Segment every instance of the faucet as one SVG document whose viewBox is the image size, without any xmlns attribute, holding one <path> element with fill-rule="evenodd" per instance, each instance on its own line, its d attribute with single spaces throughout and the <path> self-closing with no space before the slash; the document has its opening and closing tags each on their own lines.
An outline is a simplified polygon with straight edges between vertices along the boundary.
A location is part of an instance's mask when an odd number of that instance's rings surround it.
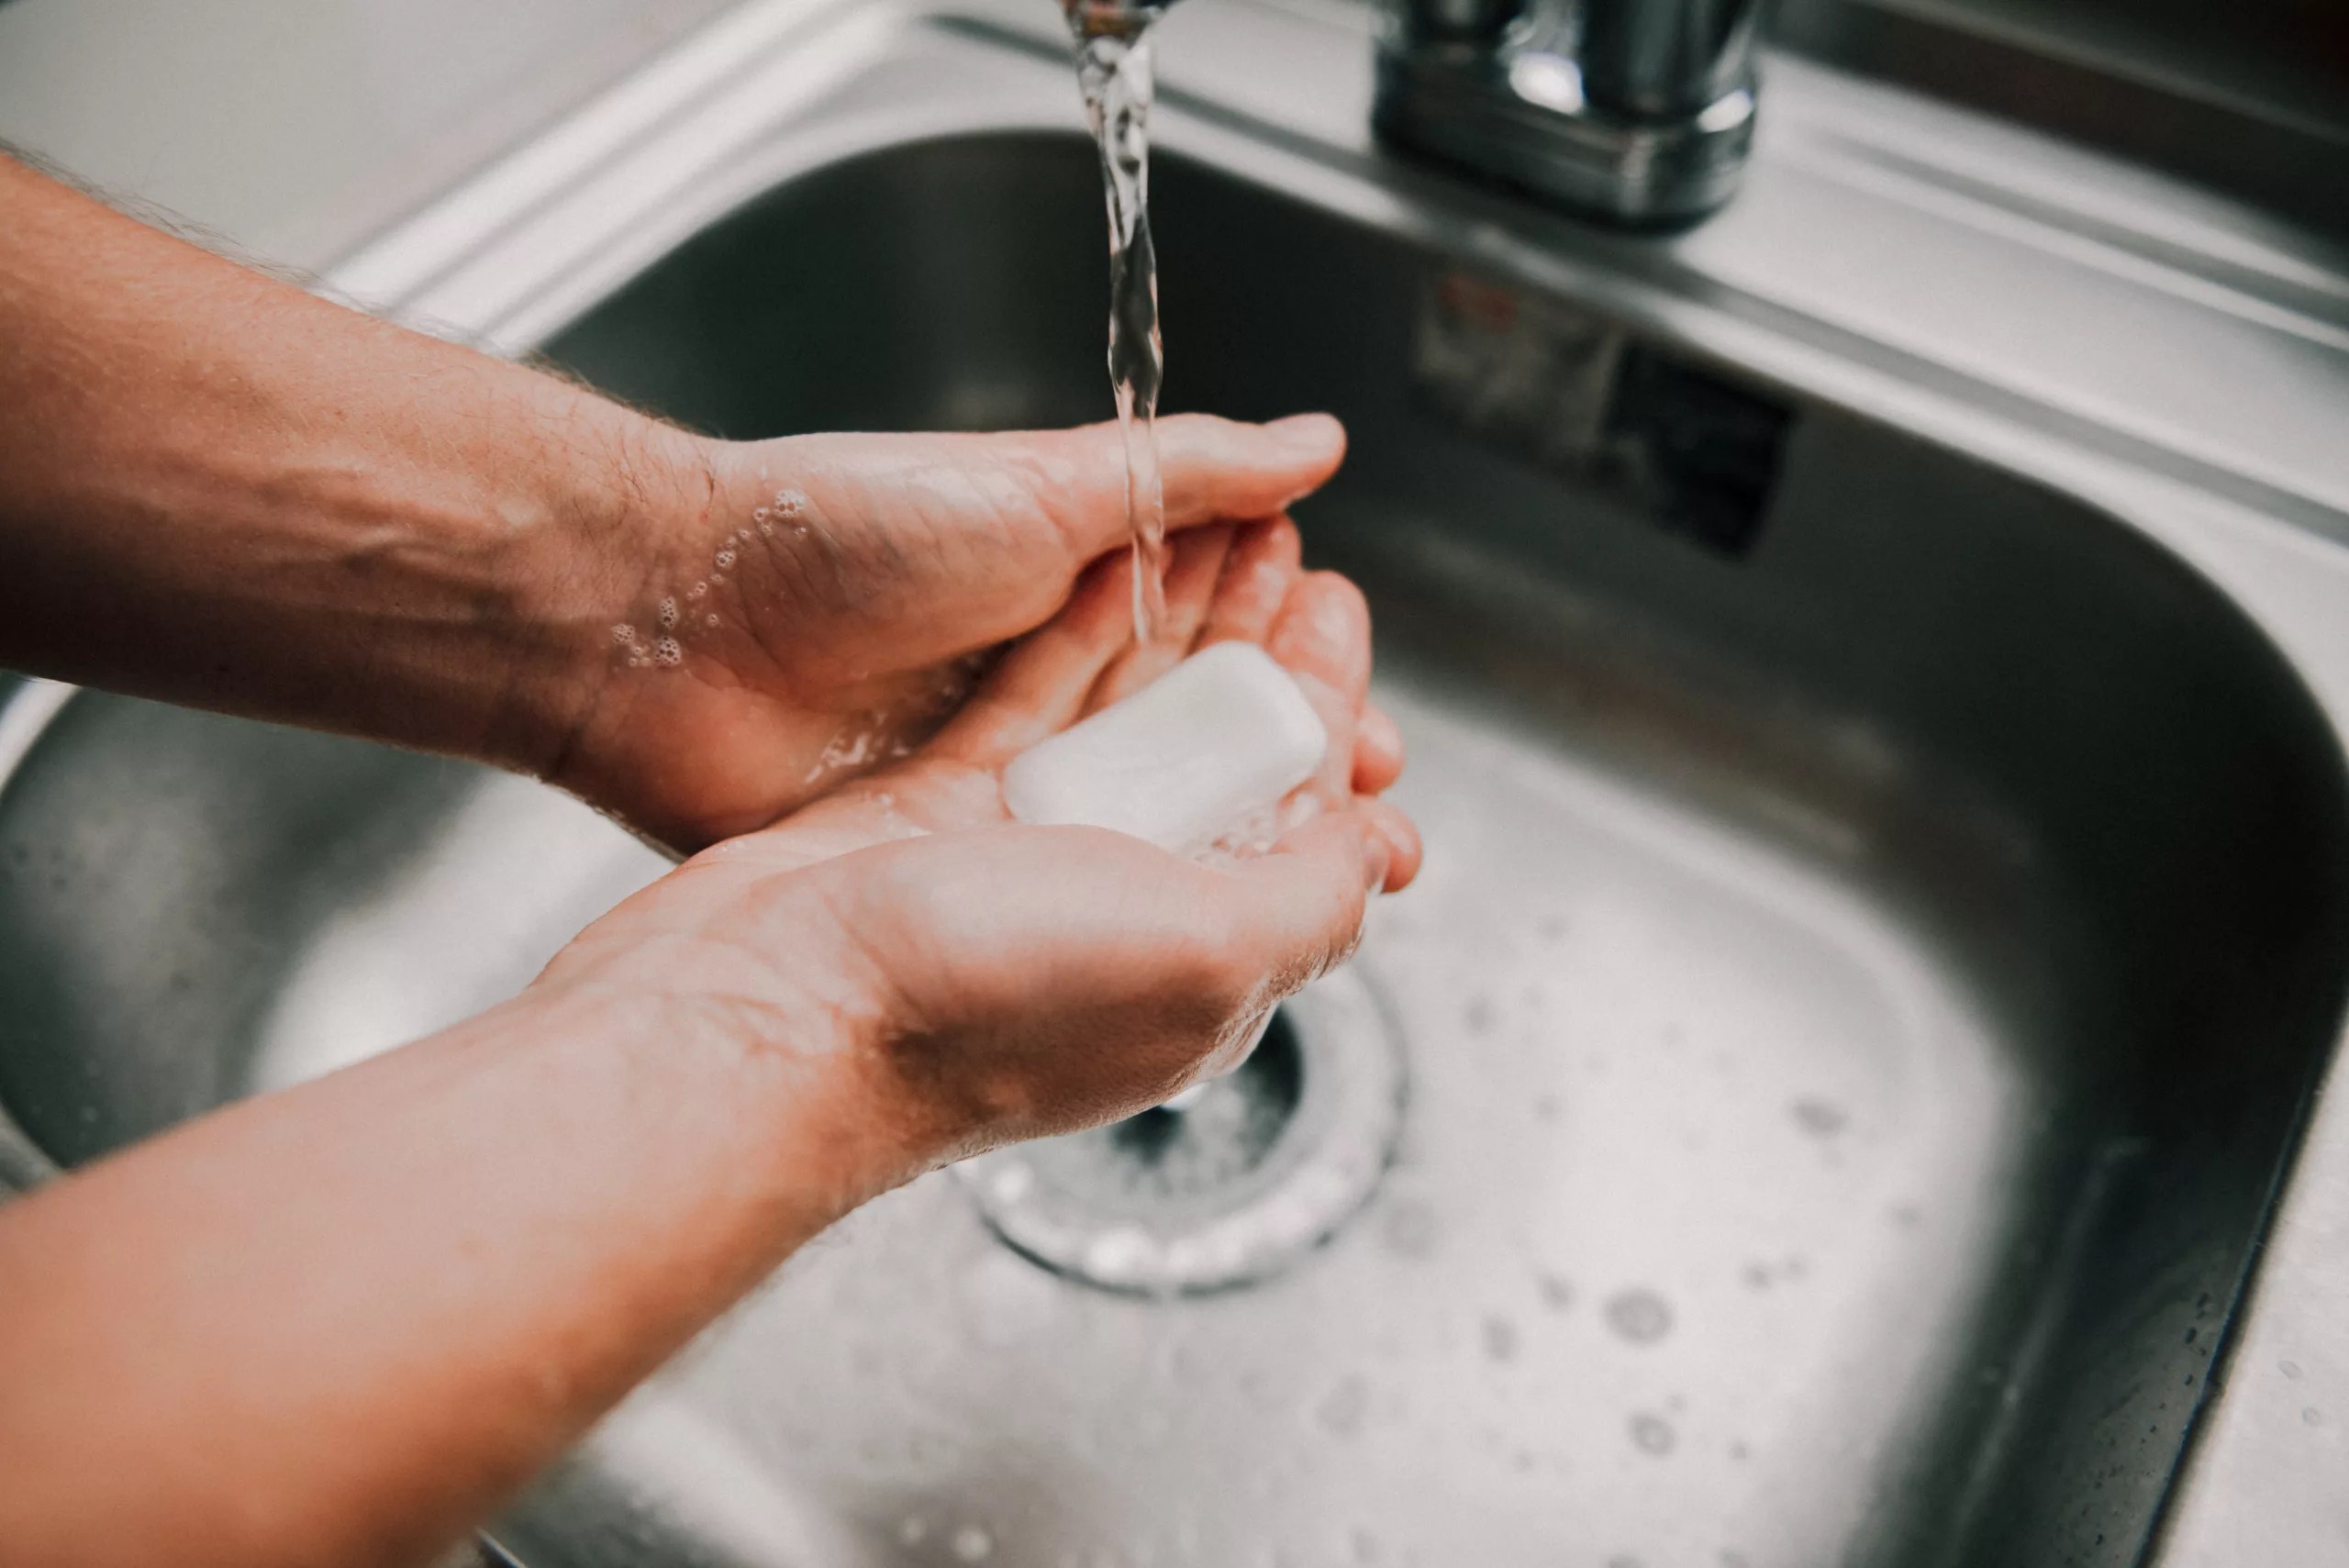
<svg viewBox="0 0 2349 1568">
<path fill-rule="evenodd" d="M 1691 221 L 1717 208 L 1733 193 L 1749 149 L 1756 103 L 1752 55 L 1759 0 L 1398 0 L 1379 49 L 1373 128 L 1387 144 L 1505 182 L 1588 216 L 1630 226 L 1662 227 Z"/>
<path fill-rule="evenodd" d="M 1630 226 L 1660 227 L 1693 221 L 1718 207 L 1733 193 L 1749 149 L 1756 103 L 1752 55 L 1760 0 L 1394 0 L 1377 57 L 1373 129 L 1393 147 L 1495 178 L 1588 216 Z M 1173 0 L 1062 0 L 1078 39 L 1137 37 Z"/>
</svg>

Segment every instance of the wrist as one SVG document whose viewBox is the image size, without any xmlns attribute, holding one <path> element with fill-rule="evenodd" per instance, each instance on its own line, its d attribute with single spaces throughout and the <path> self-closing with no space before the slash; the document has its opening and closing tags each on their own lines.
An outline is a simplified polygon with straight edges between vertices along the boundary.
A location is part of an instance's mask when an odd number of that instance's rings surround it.
<svg viewBox="0 0 2349 1568">
<path fill-rule="evenodd" d="M 815 1195 L 823 1210 L 818 1227 L 933 1166 L 956 1144 L 956 1130 L 903 1084 L 895 1056 L 908 1026 L 876 961 L 843 933 L 822 888 L 794 866 L 750 863 L 755 840 L 736 840 L 704 854 L 584 930 L 512 1006 L 530 1010 L 534 1034 L 638 1062 L 659 1089 L 731 1106 L 749 1139 L 736 1155 L 741 1169 L 781 1194 Z"/>
<path fill-rule="evenodd" d="M 514 588 L 508 611 L 528 648 L 487 761 L 580 789 L 601 804 L 589 752 L 599 746 L 598 730 L 608 722 L 614 688 L 634 661 L 652 658 L 659 636 L 656 585 L 670 573 L 673 544 L 711 505 L 711 471 L 707 440 L 582 392 L 546 466 L 547 489 L 531 511 L 533 524 L 514 531 L 505 575 Z M 594 460 L 581 462 L 583 443 Z"/>
</svg>

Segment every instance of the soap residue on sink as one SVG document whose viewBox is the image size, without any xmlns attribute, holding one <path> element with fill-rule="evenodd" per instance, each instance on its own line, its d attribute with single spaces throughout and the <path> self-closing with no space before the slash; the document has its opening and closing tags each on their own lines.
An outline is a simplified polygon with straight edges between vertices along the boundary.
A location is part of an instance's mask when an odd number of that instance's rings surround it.
<svg viewBox="0 0 2349 1568">
<path fill-rule="evenodd" d="M 1133 551 L 1136 636 L 1145 643 L 1156 636 L 1164 616 L 1165 524 L 1163 491 L 1154 425 L 1163 368 L 1154 248 L 1148 213 L 1149 114 L 1155 92 L 1152 30 L 1167 0 L 1062 0 L 1075 41 L 1078 80 L 1090 126 L 1099 151 L 1108 218 L 1110 284 L 1108 364 L 1124 446 L 1128 520 Z"/>
</svg>

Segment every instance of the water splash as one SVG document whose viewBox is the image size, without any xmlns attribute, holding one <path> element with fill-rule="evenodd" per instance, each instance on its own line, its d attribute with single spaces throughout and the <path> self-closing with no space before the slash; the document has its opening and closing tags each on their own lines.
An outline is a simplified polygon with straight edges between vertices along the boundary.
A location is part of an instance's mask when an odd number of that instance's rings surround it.
<svg viewBox="0 0 2349 1568">
<path fill-rule="evenodd" d="M 1154 423 L 1163 371 L 1154 247 L 1148 214 L 1149 114 L 1154 96 L 1154 60 L 1150 30 L 1165 7 L 1163 0 L 1063 0 L 1075 40 L 1079 85 L 1100 156 L 1108 220 L 1110 284 L 1108 364 L 1124 447 L 1128 520 L 1133 552 L 1134 610 L 1137 637 L 1145 643 L 1156 636 L 1164 618 L 1165 508 Z"/>
<path fill-rule="evenodd" d="M 1605 1305 L 1604 1314 L 1608 1326 L 1620 1337 L 1634 1344 L 1650 1344 L 1664 1339 L 1672 1329 L 1674 1315 L 1667 1301 L 1656 1292 L 1641 1286 L 1616 1293 Z"/>
</svg>

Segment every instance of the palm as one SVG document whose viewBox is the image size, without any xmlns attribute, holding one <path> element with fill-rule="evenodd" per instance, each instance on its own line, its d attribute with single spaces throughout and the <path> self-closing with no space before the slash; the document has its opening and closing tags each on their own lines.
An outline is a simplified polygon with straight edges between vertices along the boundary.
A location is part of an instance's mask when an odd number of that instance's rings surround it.
<svg viewBox="0 0 2349 1568">
<path fill-rule="evenodd" d="M 1410 881 L 1419 851 L 1408 821 L 1374 796 L 1394 779 L 1401 760 L 1366 701 L 1368 620 L 1357 591 L 1339 577 L 1298 572 L 1295 528 L 1278 520 L 1189 531 L 1178 539 L 1168 581 L 1168 634 L 1145 647 L 1133 642 L 1123 560 L 1098 562 L 1057 617 L 1011 648 L 948 724 L 913 755 L 845 784 L 770 828 L 720 843 L 591 927 L 550 973 L 583 973 L 615 964 L 684 1007 L 719 995 L 727 1016 L 764 1029 L 797 986 L 845 986 L 822 1005 L 841 1016 L 862 1016 L 875 992 L 896 999 L 905 1040 L 922 1039 L 917 1078 L 952 1101 L 987 1105 L 991 1136 L 1027 1135 L 1086 1123 L 1162 1098 L 1240 1041 L 1267 1002 L 1260 972 L 1265 952 L 1294 941 L 1326 962 L 1343 951 L 1328 917 L 1341 895 L 1359 916 L 1364 838 L 1376 836 L 1386 887 Z M 1330 732 L 1323 765 L 1292 799 L 1293 817 L 1326 816 L 1283 839 L 1287 852 L 1211 872 L 1131 840 L 1083 829 L 1008 828 L 999 773 L 1020 751 L 1139 686 L 1197 646 L 1234 637 L 1261 643 L 1298 682 Z M 1245 868 L 1291 862 L 1291 914 L 1264 923 Z M 1281 967 L 1275 982 L 1292 988 L 1307 973 Z M 1212 935 L 1232 919 L 1242 938 L 1230 944 Z"/>
<path fill-rule="evenodd" d="M 1019 436 L 819 436 L 718 450 L 702 526 L 683 530 L 648 579 L 649 612 L 624 628 L 615 672 L 559 779 L 655 836 L 685 848 L 766 825 L 840 783 L 906 756 L 963 703 L 987 651 L 1043 624 L 1067 603 L 1080 572 L 1124 536 L 1123 468 L 1112 433 L 1099 428 Z M 1174 528 L 1272 515 L 1335 468 L 1342 439 L 1328 420 L 1287 431 L 1201 419 L 1167 422 L 1168 517 Z"/>
<path fill-rule="evenodd" d="M 1139 688 L 1198 647 L 1236 638 L 1267 646 L 1305 689 L 1330 734 L 1324 768 L 1298 793 L 1316 806 L 1349 805 L 1358 783 L 1375 792 L 1392 777 L 1384 755 L 1357 765 L 1356 748 L 1368 673 L 1367 622 L 1354 589 L 1330 574 L 1299 573 L 1294 528 L 1280 520 L 1244 527 L 1202 528 L 1179 539 L 1169 573 L 1165 634 L 1145 645 L 1134 642 L 1129 619 L 1126 562 L 1115 556 L 1094 566 L 1059 616 L 1012 650 L 952 720 L 913 756 L 850 784 L 763 836 L 813 860 L 884 839 L 982 827 L 1008 820 L 999 785 L 1000 769 L 1020 751 Z"/>
</svg>

